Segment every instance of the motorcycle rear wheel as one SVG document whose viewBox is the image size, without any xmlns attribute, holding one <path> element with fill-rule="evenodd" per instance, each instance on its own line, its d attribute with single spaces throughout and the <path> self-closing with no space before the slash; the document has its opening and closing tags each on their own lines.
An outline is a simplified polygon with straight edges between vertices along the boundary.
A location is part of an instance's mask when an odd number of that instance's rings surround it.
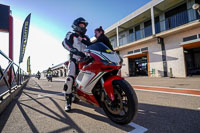
<svg viewBox="0 0 200 133">
<path fill-rule="evenodd" d="M 117 80 L 113 81 L 113 86 L 115 99 L 116 100 L 112 101 L 107 97 L 107 98 L 105 97 L 103 102 L 101 102 L 101 105 L 107 116 L 114 122 L 121 125 L 127 124 L 133 120 L 136 116 L 138 109 L 138 100 L 135 92 L 131 86 L 127 81 L 123 80 Z"/>
</svg>

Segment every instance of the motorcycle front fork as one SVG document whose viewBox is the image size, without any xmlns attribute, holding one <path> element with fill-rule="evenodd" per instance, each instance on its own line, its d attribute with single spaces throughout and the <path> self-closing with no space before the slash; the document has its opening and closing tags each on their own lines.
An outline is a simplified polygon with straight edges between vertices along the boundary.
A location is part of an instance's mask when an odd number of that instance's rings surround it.
<svg viewBox="0 0 200 133">
<path fill-rule="evenodd" d="M 105 90 L 104 84 L 104 80 L 102 76 L 100 81 L 101 81 L 102 90 L 101 97 L 101 101 L 104 102 L 105 100 L 109 103 L 111 103 L 112 102 L 110 98 L 108 96 L 106 91 Z"/>
</svg>

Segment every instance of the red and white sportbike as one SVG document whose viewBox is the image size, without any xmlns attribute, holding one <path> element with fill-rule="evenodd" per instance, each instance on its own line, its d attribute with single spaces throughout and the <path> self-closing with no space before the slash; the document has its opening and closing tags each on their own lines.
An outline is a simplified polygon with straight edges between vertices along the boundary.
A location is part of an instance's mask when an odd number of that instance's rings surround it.
<svg viewBox="0 0 200 133">
<path fill-rule="evenodd" d="M 80 99 L 89 103 L 103 108 L 103 109 L 109 118 L 116 123 L 121 124 L 126 124 L 132 121 L 137 114 L 138 106 L 138 102 L 136 94 L 131 85 L 120 76 L 117 75 L 118 71 L 119 71 L 122 65 L 122 60 L 119 55 L 111 50 L 106 46 L 102 43 L 96 43 L 87 47 L 84 51 L 87 56 L 88 57 L 79 62 L 79 67 L 80 71 L 75 80 L 73 88 L 73 101 L 77 103 Z"/>
</svg>

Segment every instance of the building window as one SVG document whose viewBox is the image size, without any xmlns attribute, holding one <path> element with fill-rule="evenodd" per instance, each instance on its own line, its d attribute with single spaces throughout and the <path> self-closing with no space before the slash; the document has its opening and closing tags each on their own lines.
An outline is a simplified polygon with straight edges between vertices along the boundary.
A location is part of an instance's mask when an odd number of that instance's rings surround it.
<svg viewBox="0 0 200 133">
<path fill-rule="evenodd" d="M 134 53 L 136 53 L 140 52 L 140 49 L 136 49 L 135 51 L 134 49 Z"/>
<path fill-rule="evenodd" d="M 183 38 L 183 42 L 189 41 L 192 40 L 197 39 L 197 35 L 192 35 L 194 36 L 191 36 Z"/>
<path fill-rule="evenodd" d="M 186 3 L 173 9 L 165 13 L 166 20 L 165 21 L 166 29 L 169 29 L 174 28 L 178 26 L 182 25 L 186 23 L 188 23 L 188 16 L 187 7 Z"/>
<path fill-rule="evenodd" d="M 145 37 L 151 36 L 152 34 L 152 27 L 151 20 L 144 22 L 144 29 Z"/>
<path fill-rule="evenodd" d="M 119 42 L 120 47 L 121 45 L 125 44 L 125 34 L 121 35 L 120 34 Z"/>
<path fill-rule="evenodd" d="M 148 51 L 148 47 L 144 47 L 146 48 L 141 48 L 142 53 L 144 51 Z"/>
<path fill-rule="evenodd" d="M 141 34 L 142 35 L 141 33 L 140 26 L 141 25 L 139 25 L 135 27 L 135 36 L 136 40 L 138 40 L 142 38 Z"/>
<path fill-rule="evenodd" d="M 160 26 L 159 17 L 158 15 L 155 19 L 155 31 L 156 33 L 160 33 L 161 31 Z"/>
<path fill-rule="evenodd" d="M 116 48 L 117 46 L 115 39 L 111 39 L 110 41 L 112 46 L 114 47 L 112 48 Z"/>
<path fill-rule="evenodd" d="M 128 51 L 128 54 L 132 54 L 134 52 L 132 51 Z"/>
<path fill-rule="evenodd" d="M 129 31 L 128 42 L 133 42 L 135 40 L 134 36 L 133 29 L 130 29 Z"/>
</svg>

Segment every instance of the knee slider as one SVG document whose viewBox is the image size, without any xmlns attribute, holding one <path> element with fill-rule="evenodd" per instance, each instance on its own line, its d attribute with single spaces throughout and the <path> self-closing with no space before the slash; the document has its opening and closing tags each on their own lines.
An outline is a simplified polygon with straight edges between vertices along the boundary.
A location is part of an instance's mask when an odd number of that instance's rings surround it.
<svg viewBox="0 0 200 133">
<path fill-rule="evenodd" d="M 68 87 L 67 83 L 66 85 L 65 83 L 64 86 L 63 90 L 66 91 L 67 91 Z"/>
<path fill-rule="evenodd" d="M 71 77 L 67 77 L 64 87 L 65 90 L 68 94 L 72 92 L 73 80 L 73 78 Z"/>
<path fill-rule="evenodd" d="M 71 81 L 71 78 L 69 77 L 68 76 L 67 81 Z"/>
</svg>

